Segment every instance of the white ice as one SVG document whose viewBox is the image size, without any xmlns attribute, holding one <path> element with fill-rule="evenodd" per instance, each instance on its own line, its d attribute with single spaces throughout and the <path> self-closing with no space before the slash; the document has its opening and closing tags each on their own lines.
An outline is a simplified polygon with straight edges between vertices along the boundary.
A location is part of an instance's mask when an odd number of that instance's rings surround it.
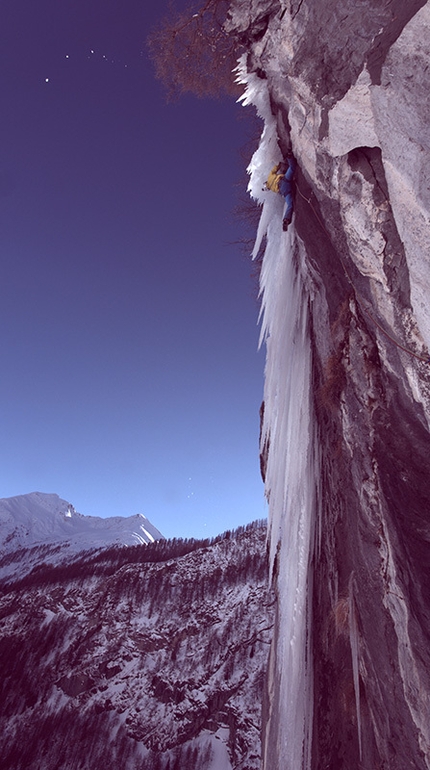
<svg viewBox="0 0 430 770">
<path fill-rule="evenodd" d="M 247 85 L 242 104 L 254 104 L 264 123 L 260 144 L 249 165 L 249 193 L 263 206 L 254 252 L 256 257 L 265 235 L 267 242 L 261 270 L 260 282 L 262 330 L 261 339 L 267 348 L 264 398 L 265 404 L 262 444 L 270 442 L 266 476 L 266 494 L 269 505 L 269 530 L 271 566 L 279 549 L 278 587 L 280 612 L 278 648 L 276 652 L 280 702 L 276 704 L 280 727 L 278 739 L 278 766 L 290 770 L 310 767 L 310 753 L 312 714 L 312 673 L 308 646 L 310 642 L 310 610 L 308 604 L 311 583 L 310 562 L 317 502 L 318 452 L 313 427 L 312 399 L 310 390 L 311 352 L 308 326 L 309 278 L 301 258 L 301 243 L 294 231 L 294 222 L 285 234 L 282 230 L 283 201 L 281 197 L 262 189 L 272 167 L 282 157 L 277 143 L 276 122 L 271 112 L 266 81 L 246 72 L 244 58 L 238 67 L 239 79 Z"/>
</svg>

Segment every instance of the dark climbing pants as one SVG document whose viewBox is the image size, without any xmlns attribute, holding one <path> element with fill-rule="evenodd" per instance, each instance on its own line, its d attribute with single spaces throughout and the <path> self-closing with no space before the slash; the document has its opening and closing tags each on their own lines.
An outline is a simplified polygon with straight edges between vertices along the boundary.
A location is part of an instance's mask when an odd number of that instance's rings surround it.
<svg viewBox="0 0 430 770">
<path fill-rule="evenodd" d="M 280 181 L 279 186 L 279 192 L 285 199 L 286 203 L 286 207 L 283 218 L 285 220 L 291 221 L 293 210 L 293 198 L 291 181 L 292 181 L 296 165 L 294 160 L 289 161 L 289 166 L 284 176 Z"/>
</svg>

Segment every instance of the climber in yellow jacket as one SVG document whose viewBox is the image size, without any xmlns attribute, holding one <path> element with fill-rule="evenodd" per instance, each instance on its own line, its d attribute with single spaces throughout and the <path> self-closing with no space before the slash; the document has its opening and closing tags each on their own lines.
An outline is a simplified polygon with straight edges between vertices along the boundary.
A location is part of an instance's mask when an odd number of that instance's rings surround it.
<svg viewBox="0 0 430 770">
<path fill-rule="evenodd" d="M 291 152 L 289 152 L 286 161 L 282 161 L 275 166 L 270 173 L 266 183 L 266 189 L 280 194 L 285 198 L 286 206 L 283 218 L 283 230 L 286 231 L 292 219 L 294 205 L 293 196 L 293 178 L 297 164 Z"/>
</svg>

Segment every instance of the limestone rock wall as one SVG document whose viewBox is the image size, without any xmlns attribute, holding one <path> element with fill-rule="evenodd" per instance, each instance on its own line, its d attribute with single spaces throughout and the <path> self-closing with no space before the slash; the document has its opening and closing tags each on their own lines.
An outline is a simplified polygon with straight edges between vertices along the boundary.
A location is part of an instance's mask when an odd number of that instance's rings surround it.
<svg viewBox="0 0 430 770">
<path fill-rule="evenodd" d="M 313 357 L 309 378 L 318 462 L 315 474 L 314 534 L 308 559 L 307 596 L 308 629 L 307 672 L 312 683 L 310 728 L 303 728 L 301 760 L 293 750 L 290 727 L 296 705 L 281 677 L 295 631 L 286 639 L 280 620 L 285 609 L 285 588 L 279 589 L 278 621 L 272 652 L 265 708 L 265 769 L 401 770 L 430 768 L 430 363 L 430 262 L 430 131 L 428 123 L 430 88 L 430 3 L 423 0 L 325 0 L 282 0 L 278 2 L 234 0 L 229 25 L 247 40 L 247 68 L 267 89 L 277 130 L 279 156 L 291 145 L 298 162 L 296 201 L 292 231 L 282 237 L 280 209 L 268 231 L 268 251 L 276 238 L 285 259 L 291 259 L 303 280 L 302 304 L 308 308 L 307 334 Z M 272 558 L 279 586 L 293 556 L 287 536 L 287 516 L 268 481 L 270 520 L 283 523 L 272 536 Z M 277 434 L 282 406 L 278 401 L 265 410 L 267 456 L 280 451 Z M 272 361 L 285 356 L 281 339 L 276 355 L 271 335 L 267 378 L 280 377 Z M 288 392 L 289 410 L 299 409 L 304 394 Z M 269 255 L 266 251 L 261 274 L 267 276 Z M 266 381 L 267 392 L 277 384 Z"/>
</svg>

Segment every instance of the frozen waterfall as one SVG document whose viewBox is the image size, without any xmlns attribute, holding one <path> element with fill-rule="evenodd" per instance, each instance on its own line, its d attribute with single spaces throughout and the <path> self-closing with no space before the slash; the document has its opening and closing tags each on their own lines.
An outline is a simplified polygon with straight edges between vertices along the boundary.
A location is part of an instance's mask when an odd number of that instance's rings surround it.
<svg viewBox="0 0 430 770">
<path fill-rule="evenodd" d="M 308 329 L 308 308 L 312 286 L 302 255 L 302 246 L 291 225 L 286 234 L 282 229 L 283 201 L 280 196 L 262 189 L 268 172 L 279 159 L 276 125 L 270 110 L 266 83 L 255 76 L 241 75 L 248 83 L 243 103 L 255 105 L 264 125 L 261 141 L 249 167 L 251 195 L 263 205 L 254 253 L 255 258 L 265 237 L 266 241 L 260 280 L 262 329 L 260 342 L 265 343 L 267 352 L 265 376 L 264 413 L 261 442 L 262 447 L 270 445 L 266 476 L 266 494 L 269 506 L 269 530 L 271 571 L 276 570 L 279 596 L 279 631 L 277 660 L 283 662 L 273 670 L 274 681 L 268 685 L 279 689 L 276 700 L 280 708 L 279 718 L 284 724 L 282 745 L 278 748 L 284 767 L 289 770 L 310 766 L 310 747 L 312 722 L 312 663 L 308 647 L 311 633 L 311 608 L 309 604 L 309 587 L 313 580 L 310 558 L 315 531 L 318 501 L 318 448 L 314 430 L 313 410 L 310 390 L 311 364 L 311 350 Z"/>
</svg>

